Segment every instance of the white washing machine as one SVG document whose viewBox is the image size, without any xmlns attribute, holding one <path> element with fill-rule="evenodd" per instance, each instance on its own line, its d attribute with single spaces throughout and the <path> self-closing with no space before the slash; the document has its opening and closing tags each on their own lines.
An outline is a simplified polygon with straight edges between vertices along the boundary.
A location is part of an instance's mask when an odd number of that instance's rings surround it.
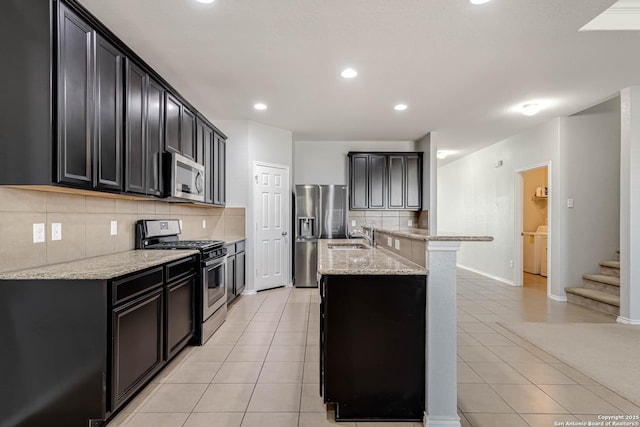
<svg viewBox="0 0 640 427">
<path fill-rule="evenodd" d="M 524 251 L 523 256 L 523 270 L 528 273 L 546 276 L 547 264 L 546 260 L 547 242 L 547 225 L 543 225 L 538 227 L 535 232 L 523 232 L 523 247 Z"/>
</svg>

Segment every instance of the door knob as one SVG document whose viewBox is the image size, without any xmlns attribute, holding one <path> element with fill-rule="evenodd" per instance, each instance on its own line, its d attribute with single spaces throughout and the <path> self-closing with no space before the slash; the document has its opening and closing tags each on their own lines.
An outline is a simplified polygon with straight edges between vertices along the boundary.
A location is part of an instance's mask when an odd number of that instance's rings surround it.
<svg viewBox="0 0 640 427">
<path fill-rule="evenodd" d="M 282 236 L 286 236 L 287 234 L 286 230 L 285 232 L 284 230 L 282 233 Z"/>
</svg>

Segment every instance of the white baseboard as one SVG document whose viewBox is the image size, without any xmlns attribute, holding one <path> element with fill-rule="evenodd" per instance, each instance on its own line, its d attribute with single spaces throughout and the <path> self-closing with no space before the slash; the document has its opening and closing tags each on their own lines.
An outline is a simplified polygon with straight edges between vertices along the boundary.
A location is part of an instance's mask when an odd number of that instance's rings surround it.
<svg viewBox="0 0 640 427">
<path fill-rule="evenodd" d="M 242 295 L 253 295 L 257 294 L 257 291 L 253 290 L 246 290 L 242 292 Z"/>
<path fill-rule="evenodd" d="M 465 270 L 473 272 L 492 279 L 512 286 L 516 286 L 513 282 L 491 274 L 469 267 L 459 264 L 457 264 L 457 267 Z"/>
<path fill-rule="evenodd" d="M 640 320 L 636 320 L 630 319 L 620 316 L 618 316 L 616 320 L 619 323 L 627 325 L 633 325 L 635 326 L 640 325 Z"/>
<path fill-rule="evenodd" d="M 550 299 L 556 301 L 563 302 L 567 302 L 567 297 L 565 296 L 558 296 L 553 294 L 549 294 L 548 297 Z"/>
<path fill-rule="evenodd" d="M 428 416 L 425 412 L 424 425 L 426 427 L 461 427 L 460 417 L 456 416 L 452 417 L 434 416 Z"/>
</svg>

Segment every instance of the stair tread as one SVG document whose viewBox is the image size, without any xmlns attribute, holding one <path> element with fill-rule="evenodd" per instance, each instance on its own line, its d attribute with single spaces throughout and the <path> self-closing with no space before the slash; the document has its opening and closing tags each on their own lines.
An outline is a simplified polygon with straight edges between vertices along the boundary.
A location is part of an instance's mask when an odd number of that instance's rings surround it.
<svg viewBox="0 0 640 427">
<path fill-rule="evenodd" d="M 608 293 L 596 290 L 579 287 L 572 288 L 565 288 L 566 292 L 574 294 L 598 301 L 607 304 L 620 307 L 620 299 L 618 296 L 612 295 Z"/>
<path fill-rule="evenodd" d="M 604 261 L 601 261 L 599 264 L 600 266 L 614 268 L 620 268 L 620 261 L 608 260 Z"/>
<path fill-rule="evenodd" d="M 620 278 L 612 276 L 597 274 L 585 274 L 582 278 L 591 281 L 603 283 L 614 286 L 620 286 Z"/>
</svg>

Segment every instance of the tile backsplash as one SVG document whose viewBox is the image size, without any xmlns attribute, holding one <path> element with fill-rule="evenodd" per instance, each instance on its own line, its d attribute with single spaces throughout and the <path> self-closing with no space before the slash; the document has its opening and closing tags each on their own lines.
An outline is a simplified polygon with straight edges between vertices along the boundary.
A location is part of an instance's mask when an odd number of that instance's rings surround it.
<svg viewBox="0 0 640 427">
<path fill-rule="evenodd" d="M 354 229 L 358 229 L 365 223 L 375 226 L 393 230 L 397 230 L 418 227 L 418 222 L 419 212 L 407 211 L 387 211 L 365 210 L 349 210 L 348 215 L 348 228 L 350 233 Z M 352 225 L 355 220 L 355 227 Z M 411 225 L 408 224 L 410 220 Z"/>
<path fill-rule="evenodd" d="M 139 219 L 181 219 L 183 224 L 182 239 L 228 239 L 245 236 L 245 207 L 203 207 L 149 200 L 140 201 L 28 190 L 0 186 L 0 272 L 15 270 L 103 255 L 135 249 L 135 222 Z M 45 243 L 33 243 L 33 227 L 35 223 L 45 223 Z M 51 223 L 62 223 L 62 240 L 51 241 Z M 117 236 L 111 236 L 111 221 L 117 221 Z"/>
</svg>

